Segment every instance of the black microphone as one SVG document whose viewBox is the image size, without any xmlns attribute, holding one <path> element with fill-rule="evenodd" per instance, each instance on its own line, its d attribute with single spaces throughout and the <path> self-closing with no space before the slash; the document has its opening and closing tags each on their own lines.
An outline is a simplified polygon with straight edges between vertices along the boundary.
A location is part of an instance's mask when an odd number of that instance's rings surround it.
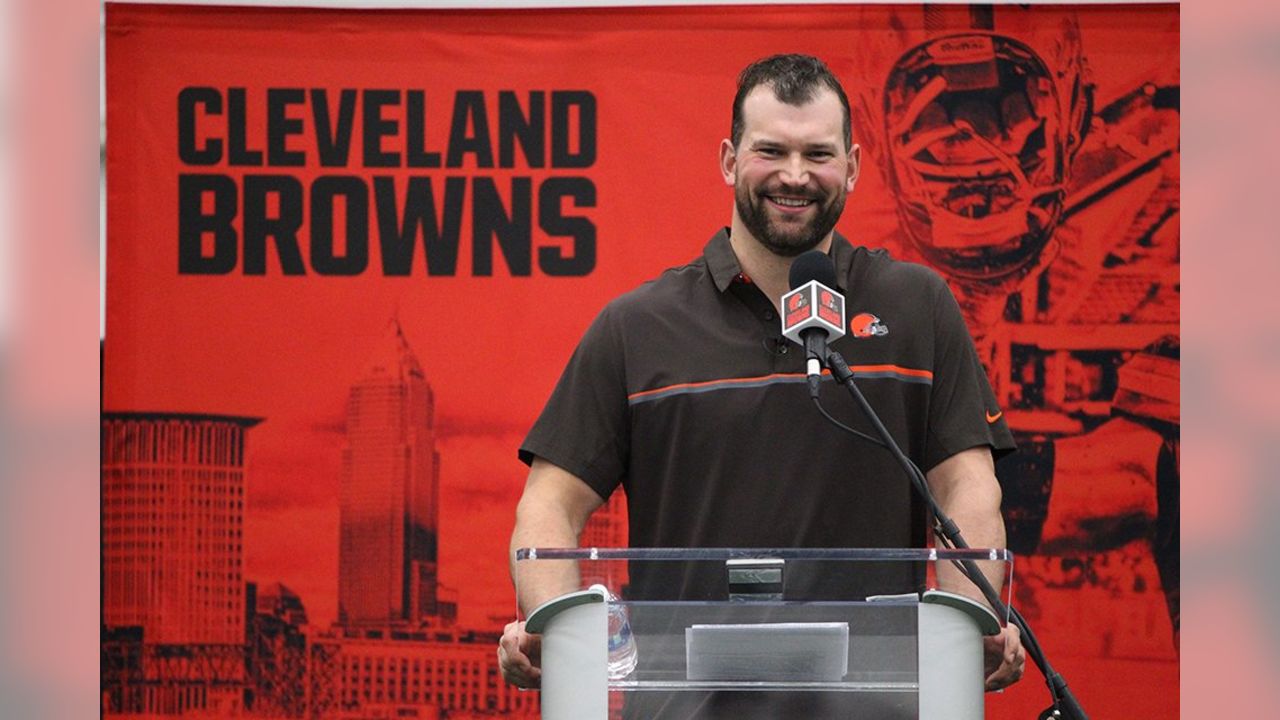
<svg viewBox="0 0 1280 720">
<path fill-rule="evenodd" d="M 826 254 L 817 250 L 812 250 L 798 256 L 791 265 L 789 276 L 790 291 L 781 300 L 783 336 L 805 347 L 807 376 L 811 395 L 817 397 L 822 368 L 827 359 L 827 344 L 845 334 L 844 298 L 835 288 L 837 284 L 834 264 Z"/>
</svg>

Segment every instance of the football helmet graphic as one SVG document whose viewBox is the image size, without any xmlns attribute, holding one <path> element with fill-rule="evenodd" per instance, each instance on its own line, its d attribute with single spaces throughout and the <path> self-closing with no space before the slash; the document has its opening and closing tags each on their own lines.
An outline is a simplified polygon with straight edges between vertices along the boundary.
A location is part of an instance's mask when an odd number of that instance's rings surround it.
<svg viewBox="0 0 1280 720">
<path fill-rule="evenodd" d="M 977 23 L 973 12 L 949 12 L 945 22 L 926 23 L 929 30 L 890 64 L 880 89 L 863 105 L 890 190 L 895 198 L 900 224 L 927 262 L 955 278 L 1000 280 L 1032 268 L 1061 217 L 1072 160 L 1081 146 L 1091 115 L 1092 89 L 1085 81 L 1078 26 L 1072 14 L 1038 28 L 1018 15 L 1018 9 L 999 6 Z"/>
<path fill-rule="evenodd" d="M 851 319 L 849 327 L 850 333 L 853 337 L 864 338 L 887 335 L 888 333 L 888 327 L 876 316 L 869 313 L 859 313 Z"/>
</svg>

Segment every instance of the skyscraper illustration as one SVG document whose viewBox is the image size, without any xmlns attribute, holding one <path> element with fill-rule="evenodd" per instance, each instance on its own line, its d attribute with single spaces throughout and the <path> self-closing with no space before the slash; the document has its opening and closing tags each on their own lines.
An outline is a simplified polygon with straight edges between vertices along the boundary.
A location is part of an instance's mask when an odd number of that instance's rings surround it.
<svg viewBox="0 0 1280 720">
<path fill-rule="evenodd" d="M 245 706 L 251 715 L 262 717 L 305 717 L 307 709 L 307 639 L 305 630 L 308 620 L 302 598 L 282 583 L 275 582 L 262 585 L 250 581 L 246 586 L 247 647 L 245 652 L 247 683 Z"/>
<path fill-rule="evenodd" d="M 435 448 L 433 392 L 419 362 L 405 338 L 398 320 L 393 320 L 349 392 L 346 409 L 346 440 L 342 455 L 340 499 L 339 602 L 340 621 L 349 627 L 391 627 L 438 622 L 445 614 L 440 607 L 437 565 L 439 455 Z"/>
<path fill-rule="evenodd" d="M 103 412 L 101 422 L 103 687 L 105 712 L 175 714 L 194 710 L 231 712 L 239 706 L 244 684 L 245 605 L 243 567 L 246 431 L 260 422 L 257 418 L 177 413 Z"/>
</svg>

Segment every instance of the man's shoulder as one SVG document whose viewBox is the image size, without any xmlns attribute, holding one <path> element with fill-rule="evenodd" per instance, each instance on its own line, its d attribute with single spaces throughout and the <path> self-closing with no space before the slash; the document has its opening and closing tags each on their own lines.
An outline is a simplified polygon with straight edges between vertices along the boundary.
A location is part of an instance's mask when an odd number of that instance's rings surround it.
<svg viewBox="0 0 1280 720">
<path fill-rule="evenodd" d="M 853 256 L 848 275 L 851 288 L 871 287 L 881 291 L 932 294 L 946 286 L 946 281 L 933 269 L 920 263 L 894 258 L 887 249 L 855 245 L 852 249 Z"/>
<path fill-rule="evenodd" d="M 616 297 L 606 305 L 606 311 L 627 316 L 639 313 L 652 314 L 674 306 L 685 307 L 697 290 L 711 282 L 705 258 L 700 256 L 684 264 L 668 268 L 655 277 Z"/>
</svg>

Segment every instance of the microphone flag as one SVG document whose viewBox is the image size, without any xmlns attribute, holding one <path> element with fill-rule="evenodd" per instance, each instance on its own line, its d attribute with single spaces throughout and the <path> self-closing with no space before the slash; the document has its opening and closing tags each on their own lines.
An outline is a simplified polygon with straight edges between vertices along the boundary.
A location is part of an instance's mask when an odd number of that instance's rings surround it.
<svg viewBox="0 0 1280 720">
<path fill-rule="evenodd" d="M 810 328 L 823 330 L 828 342 L 845 335 L 845 308 L 843 296 L 838 292 L 829 288 L 814 279 L 785 294 L 782 299 L 782 332 L 784 336 L 801 345 L 805 345 L 801 334 Z"/>
</svg>

